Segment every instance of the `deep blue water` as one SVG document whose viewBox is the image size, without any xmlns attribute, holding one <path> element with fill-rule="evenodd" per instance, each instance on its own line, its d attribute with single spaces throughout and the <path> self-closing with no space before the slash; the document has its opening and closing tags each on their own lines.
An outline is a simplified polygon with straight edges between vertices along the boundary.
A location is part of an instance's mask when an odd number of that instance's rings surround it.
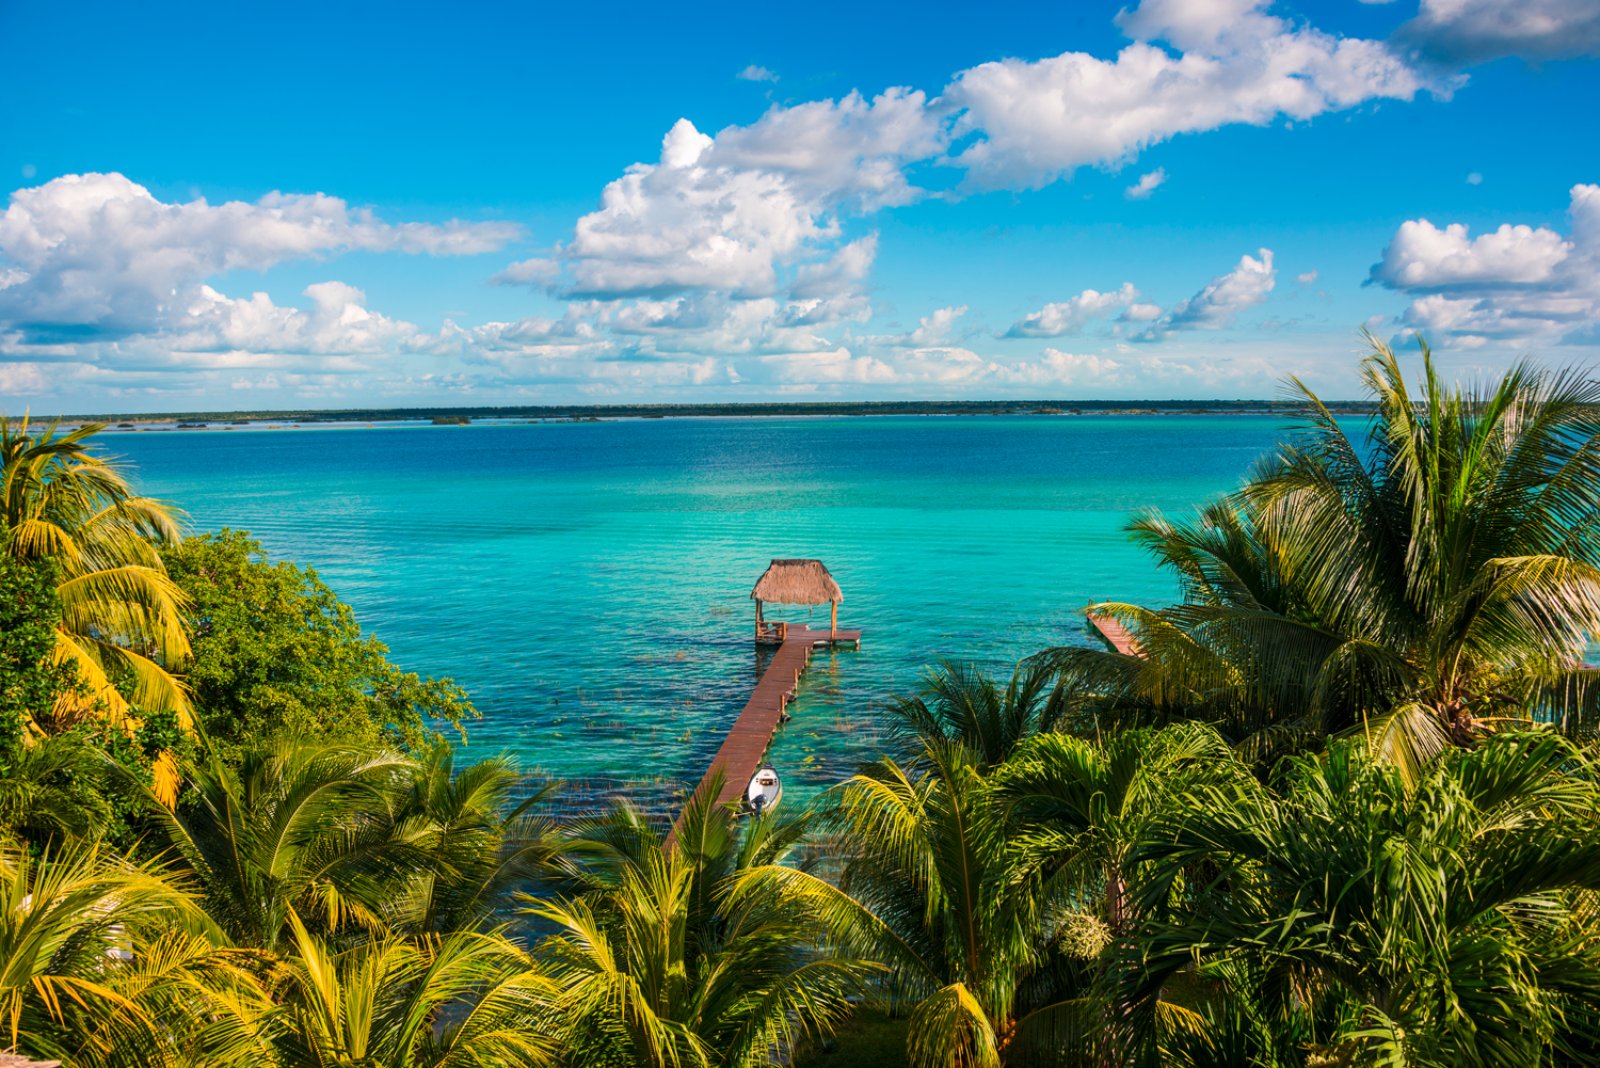
<svg viewBox="0 0 1600 1068">
<path fill-rule="evenodd" d="M 1124 538 L 1123 525 L 1140 508 L 1182 511 L 1235 484 L 1285 434 L 1282 420 L 1268 415 L 783 419 L 681 419 L 588 423 L 107 434 L 109 447 L 133 461 L 141 488 L 184 507 L 195 530 L 248 529 L 275 555 L 314 567 L 408 670 L 454 677 L 470 691 L 484 718 L 470 729 L 473 750 L 514 752 L 527 770 L 569 778 L 626 779 L 647 795 L 696 779 L 757 677 L 749 589 L 772 557 L 824 559 L 845 592 L 840 624 L 866 631 L 861 650 L 817 655 L 772 756 L 800 793 L 834 782 L 876 748 L 877 710 L 888 696 L 915 690 L 926 667 L 941 658 L 975 661 L 1000 674 L 1040 647 L 1086 641 L 1081 608 L 1094 599 L 1168 603 L 1175 586 Z M 827 607 L 788 610 L 786 617 L 826 624 Z"/>
</svg>

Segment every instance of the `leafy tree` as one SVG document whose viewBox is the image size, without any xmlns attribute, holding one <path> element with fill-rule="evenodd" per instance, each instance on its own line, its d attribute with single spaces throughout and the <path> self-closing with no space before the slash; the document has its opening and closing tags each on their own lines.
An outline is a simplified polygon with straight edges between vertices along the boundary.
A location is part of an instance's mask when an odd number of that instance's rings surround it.
<svg viewBox="0 0 1600 1068">
<path fill-rule="evenodd" d="M 848 1012 L 848 1000 L 873 966 L 820 944 L 826 931 L 804 898 L 760 877 L 765 873 L 793 871 L 777 864 L 801 836 L 805 825 L 770 815 L 751 819 L 742 835 L 736 832 L 731 813 L 714 805 L 715 788 L 696 796 L 684 812 L 674 845 L 666 848 L 659 831 L 624 804 L 605 818 L 577 826 L 572 847 L 579 893 L 534 905 L 532 913 L 556 929 L 537 946 L 535 956 L 556 990 L 550 1007 L 563 1065 L 603 1068 L 718 1066 L 752 1068 L 782 1059 L 800 1035 L 825 1033 Z"/>
<path fill-rule="evenodd" d="M 1214 1050 L 1234 1048 L 1248 1064 L 1385 1064 L 1427 1066 L 1593 1063 L 1600 1052 L 1600 950 L 1594 923 L 1600 901 L 1600 800 L 1590 756 L 1549 730 L 1494 736 L 1473 750 L 1451 752 L 1426 765 L 1415 785 L 1356 743 L 1339 743 L 1323 758 L 1291 758 L 1272 789 L 1247 780 L 1196 786 L 1141 843 L 1135 893 L 1149 917 L 1123 976 L 1128 1000 L 1140 1008 L 1127 1019 L 1151 1059 L 1162 1044 L 1149 1026 L 1153 1001 L 1174 984 L 1199 994 L 1210 1034 L 1168 1048 L 1163 1063 L 1216 1063 Z"/>
<path fill-rule="evenodd" d="M 50 563 L 57 571 L 54 660 L 71 664 L 81 685 L 61 690 L 48 725 L 57 727 L 100 716 L 119 728 L 136 729 L 146 714 L 166 713 L 184 730 L 189 726 L 190 707 L 186 691 L 172 671 L 188 659 L 189 645 L 183 622 L 184 597 L 165 572 L 156 547 L 179 539 L 176 515 L 167 504 L 135 494 L 117 463 L 94 452 L 88 440 L 103 427 L 91 424 L 60 436 L 54 425 L 34 435 L 26 417 L 15 423 L 0 416 L 0 555 L 20 564 Z M 176 761 L 169 753 L 157 763 L 156 790 L 169 804 L 175 796 Z M 48 724 L 35 718 L 28 729 L 42 729 Z"/>
<path fill-rule="evenodd" d="M 70 665 L 55 661 L 56 627 L 62 615 L 54 575 L 49 561 L 27 562 L 0 556 L 0 775 L 15 760 L 22 747 L 25 733 L 32 724 L 47 719 L 62 695 L 74 683 Z"/>
<path fill-rule="evenodd" d="M 1392 350 L 1375 340 L 1362 372 L 1376 405 L 1364 445 L 1354 442 L 1326 405 L 1296 381 L 1306 423 L 1290 444 L 1260 463 L 1242 490 L 1208 506 L 1189 524 L 1150 514 L 1134 523 L 1134 533 L 1183 584 L 1184 604 L 1161 611 L 1107 604 L 1133 631 L 1142 647 L 1137 657 L 1085 649 L 1056 649 L 1045 658 L 1062 670 L 1087 724 L 1145 723 L 1195 717 L 1209 719 L 1262 755 L 1316 745 L 1329 734 L 1359 728 L 1414 775 L 1420 761 L 1450 744 L 1468 745 L 1498 725 L 1536 714 L 1582 734 L 1597 725 L 1600 672 L 1580 667 L 1587 642 L 1600 631 L 1600 383 L 1577 372 L 1515 367 L 1490 389 L 1471 391 L 1443 384 L 1425 347 L 1422 391 L 1415 397 Z"/>
<path fill-rule="evenodd" d="M 434 737 L 428 723 L 437 719 L 457 727 L 475 713 L 463 690 L 448 680 L 424 679 L 399 669 L 387 659 L 388 649 L 371 634 L 363 634 L 351 610 L 311 571 L 287 562 L 270 563 L 259 544 L 243 532 L 226 530 L 190 538 L 163 551 L 167 570 L 188 599 L 193 651 L 188 677 L 205 734 L 231 760 L 241 746 L 280 734 L 306 738 L 420 746 Z"/>
</svg>

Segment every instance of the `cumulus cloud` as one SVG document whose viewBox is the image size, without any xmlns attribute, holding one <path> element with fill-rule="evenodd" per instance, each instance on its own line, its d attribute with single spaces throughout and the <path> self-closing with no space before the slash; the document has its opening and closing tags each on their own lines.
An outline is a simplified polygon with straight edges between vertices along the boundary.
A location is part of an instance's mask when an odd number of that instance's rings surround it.
<svg viewBox="0 0 1600 1068">
<path fill-rule="evenodd" d="M 779 80 L 779 76 L 771 70 L 763 66 L 751 63 L 736 74 L 736 78 L 744 81 L 775 83 Z"/>
<path fill-rule="evenodd" d="M 1370 281 L 1413 297 L 1402 318 L 1409 329 L 1439 341 L 1464 346 L 1480 345 L 1491 339 L 1531 342 L 1592 340 L 1595 322 L 1600 319 L 1600 185 L 1579 184 L 1570 189 L 1570 232 L 1567 236 L 1549 228 L 1506 223 L 1475 238 L 1463 223 L 1436 226 L 1423 218 L 1402 223 L 1371 273 Z"/>
<path fill-rule="evenodd" d="M 1315 269 L 1296 275 L 1296 281 L 1302 285 L 1310 285 L 1316 283 L 1319 278 L 1319 271 Z"/>
<path fill-rule="evenodd" d="M 202 198 L 182 203 L 165 203 L 120 173 L 70 175 L 14 192 L 0 222 L 0 324 L 9 323 L 29 336 L 119 336 L 160 328 L 199 283 L 220 272 L 237 269 L 265 269 L 289 260 L 322 257 L 353 250 L 390 251 L 463 256 L 498 249 L 517 235 L 518 228 L 504 223 L 388 224 L 334 196 L 272 193 L 253 203 L 234 201 L 213 205 Z"/>
<path fill-rule="evenodd" d="M 164 337 L 172 349 L 191 352 L 240 351 L 298 354 L 377 354 L 414 340 L 419 332 L 413 324 L 387 317 L 367 308 L 365 293 L 342 282 L 331 281 L 309 285 L 303 293 L 311 301 L 310 309 L 276 306 L 265 293 L 256 293 L 247 299 L 232 299 L 204 284 L 184 303 L 174 331 Z"/>
<path fill-rule="evenodd" d="M 1192 297 L 1181 302 L 1159 318 L 1140 336 L 1140 340 L 1159 340 L 1177 331 L 1221 329 L 1231 325 L 1238 313 L 1265 301 L 1276 285 L 1272 249 L 1261 248 L 1255 257 L 1245 253 L 1234 270 L 1213 280 Z"/>
<path fill-rule="evenodd" d="M 1424 218 L 1402 223 L 1372 273 L 1373 279 L 1393 288 L 1408 290 L 1436 290 L 1475 285 L 1536 285 L 1548 282 L 1574 250 L 1571 242 L 1552 230 L 1521 225 L 1503 224 L 1495 230 L 1472 239 L 1466 224 L 1450 224 L 1441 229 Z"/>
<path fill-rule="evenodd" d="M 1264 0 L 1222 0 L 1200 5 L 1172 0 L 1147 0 L 1117 20 L 1134 42 L 1111 60 L 1074 52 L 1034 62 L 1006 59 L 959 72 L 936 100 L 908 87 L 772 108 L 756 122 L 706 134 L 683 118 L 666 134 L 658 160 L 635 164 L 603 190 L 600 207 L 578 220 L 571 239 L 545 256 L 510 266 L 497 280 L 539 286 L 570 297 L 611 299 L 716 291 L 745 299 L 771 296 L 791 284 L 795 295 L 817 296 L 831 257 L 847 250 L 857 258 L 830 276 L 858 287 L 876 244 L 850 249 L 846 221 L 928 196 L 910 178 L 916 166 L 930 161 L 965 169 L 971 187 L 1024 189 L 1044 185 L 1086 165 L 1119 167 L 1152 143 L 1233 123 L 1264 124 L 1281 117 L 1302 119 L 1375 99 L 1409 99 L 1432 84 L 1379 41 L 1340 38 L 1266 14 Z M 1167 177 L 1160 168 L 1143 175 L 1128 192 L 1133 199 L 1150 195 Z"/>
<path fill-rule="evenodd" d="M 1301 120 L 1375 99 L 1408 100 L 1427 87 L 1444 93 L 1380 41 L 1340 38 L 1266 14 L 1264 0 L 1221 0 L 1200 4 L 1179 0 L 1147 0 L 1118 16 L 1119 24 L 1135 41 L 1110 61 L 1076 51 L 1037 61 L 1009 59 L 986 63 L 961 73 L 945 93 L 947 103 L 962 110 L 955 122 L 956 135 L 974 138 L 955 161 L 968 169 L 968 182 L 983 188 L 1037 188 L 1089 165 L 1117 166 L 1148 147 L 1176 136 L 1236 124 L 1263 125 L 1280 117 Z"/>
<path fill-rule="evenodd" d="M 952 329 L 956 321 L 967 313 L 968 307 L 964 305 L 945 307 L 938 309 L 919 320 L 919 326 L 905 337 L 904 344 L 913 347 L 923 347 L 940 345 L 948 340 Z"/>
<path fill-rule="evenodd" d="M 1418 15 L 1397 32 L 1396 40 L 1441 63 L 1464 66 L 1510 56 L 1536 61 L 1600 55 L 1600 6 L 1592 0 L 1475 0 L 1422 0 Z"/>
<path fill-rule="evenodd" d="M 791 296 L 800 299 L 837 296 L 857 293 L 866 281 L 877 253 L 878 235 L 874 233 L 846 244 L 836 250 L 827 260 L 802 265 L 796 272 L 789 291 Z"/>
<path fill-rule="evenodd" d="M 840 222 L 841 212 L 866 213 L 917 198 L 903 170 L 906 161 L 938 152 L 942 135 L 921 93 L 895 88 L 869 101 L 860 95 L 772 109 L 753 125 L 727 128 L 712 138 L 682 119 L 665 136 L 658 162 L 635 165 L 604 189 L 600 208 L 577 221 L 572 240 L 556 252 L 565 274 L 556 287 L 573 296 L 608 299 L 715 290 L 743 297 L 769 296 L 780 288 L 781 276 L 793 274 L 802 289 L 817 290 L 828 256 L 843 255 L 832 275 L 837 280 L 865 270 L 876 243 L 848 243 Z M 534 270 L 520 265 L 512 270 L 531 275 Z"/>
<path fill-rule="evenodd" d="M 1129 309 L 1137 305 L 1138 291 L 1130 282 L 1125 282 L 1118 289 L 1107 292 L 1087 289 L 1065 301 L 1047 304 L 1039 310 L 1025 316 L 1010 327 L 1003 336 L 1013 338 L 1052 338 L 1078 333 L 1091 321 L 1108 316 L 1120 308 Z M 1140 305 L 1141 315 L 1151 306 Z"/>
</svg>

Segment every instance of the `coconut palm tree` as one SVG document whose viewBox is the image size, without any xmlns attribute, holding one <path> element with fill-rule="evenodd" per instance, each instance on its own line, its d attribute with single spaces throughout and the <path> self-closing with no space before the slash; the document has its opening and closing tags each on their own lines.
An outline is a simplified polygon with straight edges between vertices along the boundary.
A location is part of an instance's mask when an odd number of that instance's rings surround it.
<svg viewBox="0 0 1600 1068">
<path fill-rule="evenodd" d="M 760 878 L 761 873 L 792 870 L 777 864 L 804 832 L 804 824 L 771 815 L 753 818 L 736 830 L 731 813 L 714 805 L 714 787 L 690 800 L 672 847 L 666 848 L 662 831 L 626 804 L 575 829 L 571 861 L 576 892 L 533 906 L 532 913 L 556 929 L 538 945 L 535 955 L 559 992 L 553 1004 L 564 1064 L 592 1066 L 754 1066 L 774 1063 L 803 1035 L 826 1033 L 848 1010 L 848 1001 L 872 966 L 825 945 L 826 928 L 803 900 Z"/>
<path fill-rule="evenodd" d="M 1120 1054 L 1111 1022 L 1121 1005 L 1116 969 L 1142 916 L 1130 896 L 1137 844 L 1185 783 L 1248 776 L 1220 737 L 1202 724 L 1127 733 L 1097 742 L 1049 732 L 1020 738 L 1004 762 L 991 766 L 941 726 L 909 768 L 887 759 L 865 768 L 841 788 L 834 816 L 849 851 L 849 862 L 837 887 L 802 872 L 778 870 L 758 876 L 809 897 L 842 940 L 892 969 L 880 992 L 893 1009 L 909 1009 L 908 1056 L 917 1067 L 1042 1063 L 1113 1063 Z M 1164 1033 L 1193 1026 L 1191 1009 L 1160 999 L 1154 1011 Z"/>
<path fill-rule="evenodd" d="M 64 722 L 102 713 L 116 725 L 133 727 L 139 711 L 176 713 L 183 728 L 190 727 L 191 708 L 182 684 L 173 673 L 190 654 L 183 613 L 186 598 L 167 575 L 156 546 L 180 538 L 176 512 L 165 503 L 136 494 L 118 463 L 95 452 L 88 440 L 104 427 L 92 423 L 62 435 L 55 424 L 35 434 L 26 416 L 16 423 L 0 416 L 0 552 L 20 561 L 49 561 L 58 569 L 60 610 L 55 659 L 74 665 L 86 692 L 63 692 L 54 714 Z M 158 762 L 158 790 L 171 803 L 176 767 L 170 754 Z"/>
<path fill-rule="evenodd" d="M 266 1051 L 258 1025 L 267 1001 L 256 979 L 259 961 L 249 952 L 217 947 L 219 934 L 193 899 L 156 868 L 127 862 L 94 844 L 72 843 L 34 855 L 9 843 L 0 847 L 0 1043 L 31 1056 L 57 1058 L 87 1068 L 133 1068 L 259 1064 Z"/>
<path fill-rule="evenodd" d="M 497 933 L 460 932 L 409 939 L 384 936 L 340 950 L 309 932 L 291 911 L 287 978 L 280 991 L 282 1026 L 275 1044 L 283 1064 L 321 1068 L 535 1068 L 557 1062 L 548 1015 L 556 991 L 522 951 Z"/>
<path fill-rule="evenodd" d="M 164 832 L 181 872 L 193 881 L 208 913 L 239 944 L 276 950 L 292 933 L 292 913 L 323 931 L 384 931 L 387 900 L 429 869 L 429 857 L 415 830 L 402 827 L 404 807 L 417 766 L 411 758 L 385 749 L 286 740 L 246 754 L 236 768 L 212 754 L 188 768 L 186 802 L 175 812 L 155 803 L 149 806 Z"/>
<path fill-rule="evenodd" d="M 1048 852 L 1009 841 L 1006 807 L 968 748 L 934 742 L 914 761 L 915 771 L 888 758 L 865 768 L 840 787 L 832 816 L 850 858 L 837 886 L 809 872 L 780 867 L 744 874 L 740 886 L 801 898 L 826 921 L 836 940 L 889 969 L 878 985 L 878 995 L 893 1012 L 910 1011 L 907 1056 L 917 1068 L 1033 1063 L 1031 1058 L 1060 1056 L 1062 1044 L 1081 1044 L 1094 1008 L 1085 1001 L 1102 941 L 1069 896 L 1067 883 L 1048 879 Z"/>
<path fill-rule="evenodd" d="M 391 928 L 414 934 L 489 929 L 501 923 L 517 900 L 552 878 L 564 847 L 558 822 L 544 812 L 558 788 L 552 783 L 517 798 L 521 782 L 514 763 L 506 757 L 491 758 L 458 769 L 454 747 L 440 742 L 418 757 L 410 779 L 409 794 L 402 802 L 397 837 L 422 856 L 426 865 L 385 903 L 385 918 Z"/>
<path fill-rule="evenodd" d="M 1600 1050 L 1600 945 L 1594 933 L 1600 893 L 1600 798 L 1592 756 L 1548 730 L 1490 736 L 1477 749 L 1446 752 L 1409 785 L 1393 764 L 1372 758 L 1360 743 L 1337 743 L 1324 758 L 1291 758 L 1272 789 L 1245 779 L 1192 785 L 1161 826 L 1152 827 L 1134 856 L 1140 867 L 1133 891 L 1146 919 L 1121 975 L 1132 1012 L 1126 1020 L 1133 1048 L 1154 1063 L 1213 1063 L 1216 1049 L 1240 1050 L 1240 1063 L 1463 1065 L 1593 1063 Z M 1163 1044 L 1150 1028 L 1150 1004 L 1176 985 L 1209 1021 L 1204 1041 Z"/>
<path fill-rule="evenodd" d="M 964 746 L 983 769 L 1003 763 L 1024 739 L 1055 728 L 1064 718 L 1068 707 L 1067 695 L 1049 664 L 1037 662 L 1020 664 L 1004 690 L 974 665 L 945 660 L 927 675 L 922 692 L 890 703 L 891 733 L 912 757 L 927 746 Z"/>
<path fill-rule="evenodd" d="M 1329 734 L 1358 727 L 1413 774 L 1419 761 L 1451 744 L 1468 744 L 1505 721 L 1537 716 L 1583 734 L 1600 722 L 1600 673 L 1580 666 L 1586 645 L 1600 630 L 1600 383 L 1579 373 L 1516 366 L 1491 388 L 1471 390 L 1444 385 L 1424 345 L 1422 390 L 1415 396 L 1392 350 L 1369 336 L 1373 350 L 1361 368 L 1375 407 L 1363 443 L 1303 383 L 1293 382 L 1305 421 L 1289 443 L 1258 466 L 1242 489 L 1208 506 L 1187 524 L 1152 513 L 1134 522 L 1133 533 L 1182 584 L 1184 604 L 1157 612 L 1123 604 L 1099 606 L 1122 620 L 1139 639 L 1140 656 L 1061 648 L 1044 656 L 1084 698 L 1076 708 L 1080 723 L 1162 722 L 1175 718 L 1206 718 L 1263 754 L 1309 746 Z"/>
</svg>

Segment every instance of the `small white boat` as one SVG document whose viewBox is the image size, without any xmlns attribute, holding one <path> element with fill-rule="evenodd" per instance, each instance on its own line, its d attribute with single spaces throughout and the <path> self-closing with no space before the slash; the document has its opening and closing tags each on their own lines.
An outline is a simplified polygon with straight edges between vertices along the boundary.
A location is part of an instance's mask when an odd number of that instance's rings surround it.
<svg viewBox="0 0 1600 1068">
<path fill-rule="evenodd" d="M 782 793 L 781 783 L 775 769 L 768 765 L 761 768 L 752 778 L 747 788 L 745 800 L 747 809 L 758 816 L 775 808 L 781 799 Z"/>
</svg>

